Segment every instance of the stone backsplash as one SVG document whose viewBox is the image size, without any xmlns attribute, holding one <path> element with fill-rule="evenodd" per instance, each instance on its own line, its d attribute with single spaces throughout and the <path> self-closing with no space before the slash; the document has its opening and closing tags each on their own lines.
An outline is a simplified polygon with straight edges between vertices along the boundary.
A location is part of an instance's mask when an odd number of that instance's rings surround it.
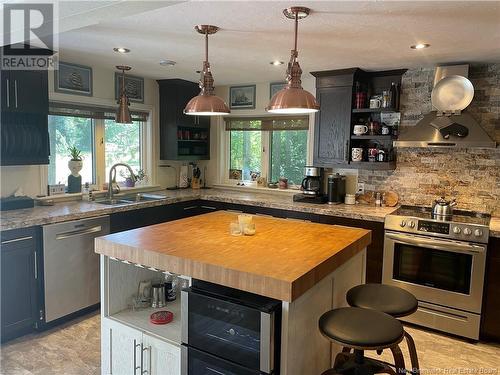
<svg viewBox="0 0 500 375">
<path fill-rule="evenodd" d="M 500 216 L 500 148 L 494 149 L 454 149 L 404 148 L 397 149 L 397 168 L 392 171 L 376 171 L 358 170 L 358 182 L 365 182 L 365 191 L 393 190 L 400 194 L 400 203 L 416 205 L 430 205 L 433 199 L 441 195 L 451 198 L 457 198 L 458 208 L 488 212 Z M 467 109 L 495 141 L 500 145 L 500 64 L 471 64 L 468 76 L 475 88 L 474 100 Z M 433 86 L 434 68 L 410 69 L 403 77 L 401 95 L 402 126 L 413 126 L 427 113 L 432 110 L 430 96 Z"/>
</svg>

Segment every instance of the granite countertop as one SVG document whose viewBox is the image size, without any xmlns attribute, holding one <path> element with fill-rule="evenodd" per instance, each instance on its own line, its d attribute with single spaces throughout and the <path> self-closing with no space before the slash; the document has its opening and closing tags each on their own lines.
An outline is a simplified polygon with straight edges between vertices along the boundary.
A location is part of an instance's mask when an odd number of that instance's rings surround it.
<svg viewBox="0 0 500 375">
<path fill-rule="evenodd" d="M 288 210 L 372 221 L 383 222 L 386 216 L 394 211 L 396 207 L 377 207 L 366 205 L 347 205 L 343 204 L 335 205 L 322 205 L 293 202 L 290 194 L 271 194 L 251 191 L 245 192 L 228 189 L 216 188 L 207 190 L 163 190 L 150 193 L 165 195 L 165 199 L 154 201 L 147 201 L 124 205 L 109 206 L 93 202 L 78 201 L 57 203 L 53 206 L 37 206 L 33 208 L 8 211 L 1 212 L 1 221 L 0 230 L 6 230 L 80 219 L 136 209 L 171 204 L 179 202 L 200 199 L 255 206 Z M 493 217 L 490 228 L 492 236 L 500 237 L 500 217 Z"/>
<path fill-rule="evenodd" d="M 231 287 L 284 301 L 292 302 L 369 245 L 371 241 L 371 231 L 365 229 L 316 223 L 292 221 L 278 218 L 257 216 L 253 219 L 256 229 L 255 236 L 234 237 L 229 232 L 230 223 L 237 220 L 237 213 L 225 211 L 219 211 L 108 235 L 97 238 L 95 248 L 97 253 L 149 267 L 152 267 Z"/>
<path fill-rule="evenodd" d="M 495 237 L 499 237 L 500 239 L 500 217 L 492 217 L 490 223 L 490 236 Z"/>
</svg>

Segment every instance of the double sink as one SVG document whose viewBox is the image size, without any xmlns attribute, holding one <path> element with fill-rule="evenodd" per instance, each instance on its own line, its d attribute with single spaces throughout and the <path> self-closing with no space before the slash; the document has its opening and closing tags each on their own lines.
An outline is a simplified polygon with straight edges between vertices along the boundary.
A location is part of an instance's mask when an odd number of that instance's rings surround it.
<svg viewBox="0 0 500 375">
<path fill-rule="evenodd" d="M 95 203 L 106 205 L 121 205 L 139 203 L 139 202 L 154 201 L 165 199 L 168 197 L 162 195 L 142 193 L 138 193 L 133 195 L 128 195 L 111 199 L 96 200 Z"/>
</svg>

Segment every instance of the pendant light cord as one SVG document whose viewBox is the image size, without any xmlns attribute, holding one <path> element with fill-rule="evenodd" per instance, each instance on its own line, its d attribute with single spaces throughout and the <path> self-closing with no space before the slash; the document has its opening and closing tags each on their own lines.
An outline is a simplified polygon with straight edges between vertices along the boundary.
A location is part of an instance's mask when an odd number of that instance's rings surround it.
<svg viewBox="0 0 500 375">
<path fill-rule="evenodd" d="M 205 61 L 208 62 L 208 28 L 205 33 L 205 55 L 206 57 Z"/>
<path fill-rule="evenodd" d="M 294 47 L 294 51 L 297 52 L 298 36 L 298 12 L 296 12 L 295 15 L 295 32 Z"/>
</svg>

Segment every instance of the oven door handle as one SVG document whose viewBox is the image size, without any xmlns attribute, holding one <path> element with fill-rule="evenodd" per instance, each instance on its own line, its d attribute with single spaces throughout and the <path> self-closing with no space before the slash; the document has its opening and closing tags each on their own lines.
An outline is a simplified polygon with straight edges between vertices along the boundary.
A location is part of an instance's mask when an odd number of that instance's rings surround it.
<svg viewBox="0 0 500 375">
<path fill-rule="evenodd" d="M 392 233 L 386 233 L 386 237 L 401 243 L 412 245 L 429 247 L 433 249 L 440 250 L 446 250 L 455 252 L 474 253 L 484 253 L 485 247 L 483 246 L 465 243 L 460 243 L 452 241 L 434 240 L 430 240 L 422 238 L 418 238 L 411 236 L 403 235 Z"/>
</svg>

